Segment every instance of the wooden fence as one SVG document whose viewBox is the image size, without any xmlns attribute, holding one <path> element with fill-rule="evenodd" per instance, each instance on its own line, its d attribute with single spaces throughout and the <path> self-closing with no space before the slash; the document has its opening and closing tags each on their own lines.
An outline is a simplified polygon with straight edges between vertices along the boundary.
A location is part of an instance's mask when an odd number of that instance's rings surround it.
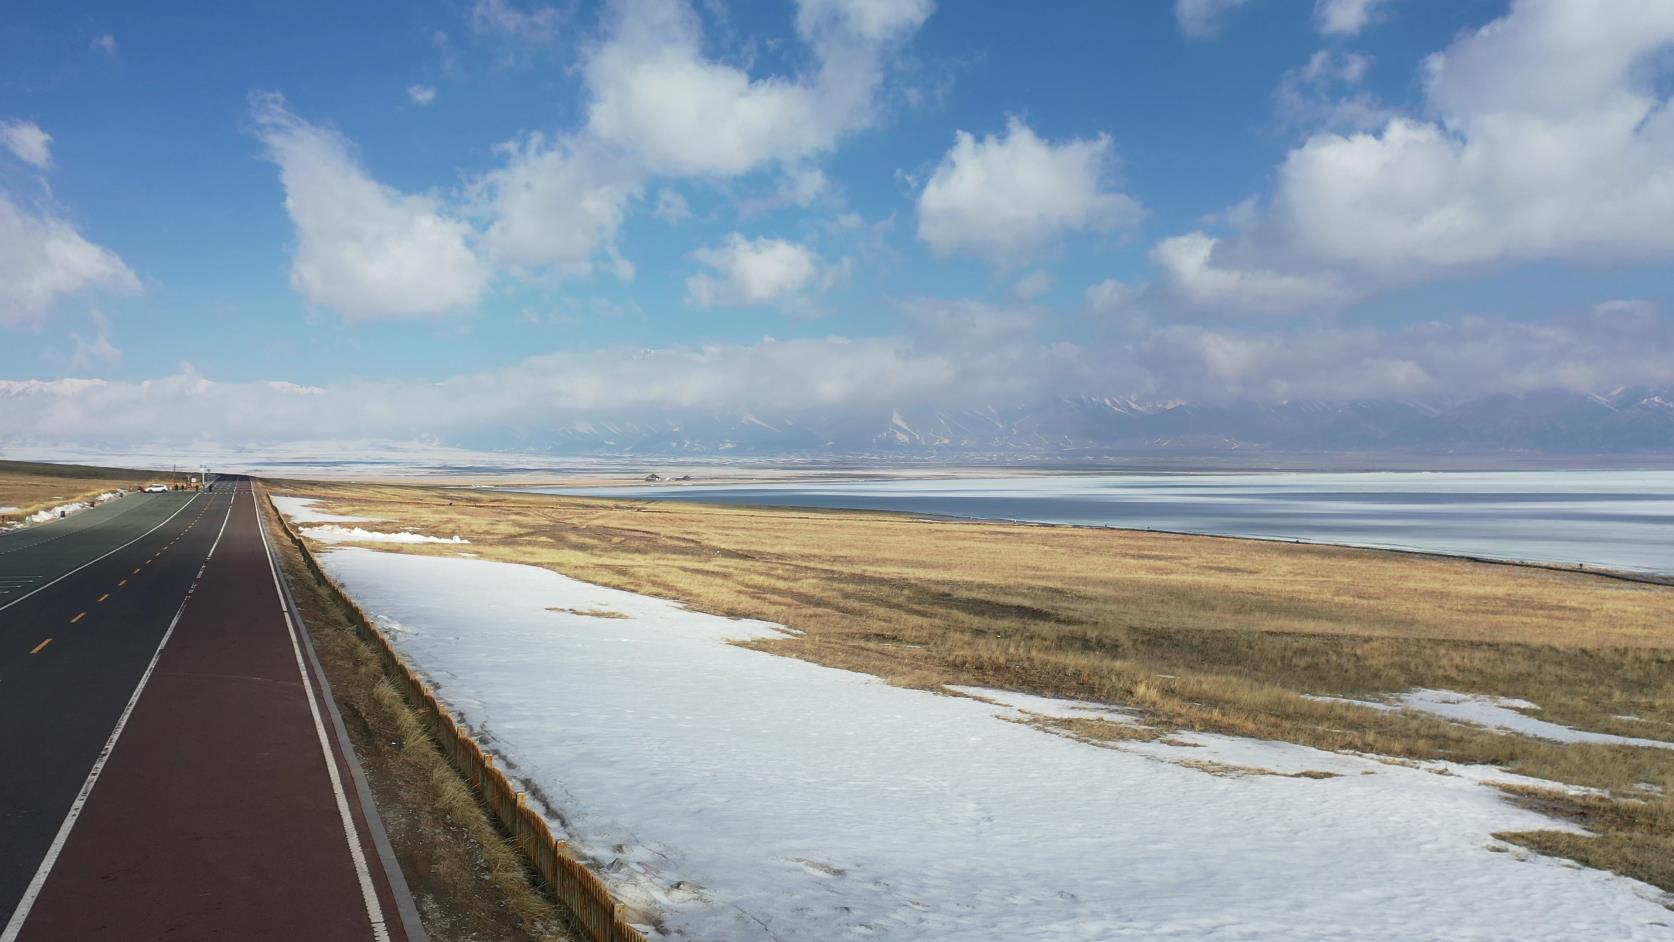
<svg viewBox="0 0 1674 942">
<path fill-rule="evenodd" d="M 568 848 L 567 842 L 554 838 L 544 818 L 526 805 L 525 795 L 495 766 L 494 759 L 436 698 L 433 692 L 404 661 L 380 627 L 325 573 L 303 540 L 263 490 L 271 510 L 311 573 L 350 615 L 357 632 L 377 650 L 386 673 L 411 706 L 421 712 L 435 741 L 457 770 L 474 788 L 562 905 L 593 942 L 646 942 L 645 937 L 625 919 L 623 908 L 613 898 L 604 882 Z"/>
</svg>

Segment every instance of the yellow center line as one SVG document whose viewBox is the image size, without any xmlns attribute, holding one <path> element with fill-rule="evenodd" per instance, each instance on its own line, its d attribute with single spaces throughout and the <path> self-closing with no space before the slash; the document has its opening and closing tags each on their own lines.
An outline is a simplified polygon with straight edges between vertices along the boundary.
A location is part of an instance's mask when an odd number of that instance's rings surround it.
<svg viewBox="0 0 1674 942">
<path fill-rule="evenodd" d="M 104 601 L 109 598 L 109 593 L 101 595 L 97 601 L 102 603 Z"/>
<path fill-rule="evenodd" d="M 34 648 L 30 652 L 31 655 L 37 654 L 49 644 L 53 641 L 50 637 L 41 642 Z"/>
<path fill-rule="evenodd" d="M 70 621 L 71 624 L 77 623 L 85 617 L 86 612 L 81 612 L 74 616 Z"/>
</svg>

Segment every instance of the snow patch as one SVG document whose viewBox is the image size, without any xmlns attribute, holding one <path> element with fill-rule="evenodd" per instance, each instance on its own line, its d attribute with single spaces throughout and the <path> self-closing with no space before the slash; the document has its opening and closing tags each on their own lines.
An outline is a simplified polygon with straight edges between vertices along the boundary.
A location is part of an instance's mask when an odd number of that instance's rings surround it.
<svg viewBox="0 0 1674 942">
<path fill-rule="evenodd" d="M 1417 689 L 1401 695 L 1396 702 L 1401 706 L 1457 721 L 1564 743 L 1580 742 L 1674 749 L 1674 742 L 1630 737 L 1576 729 L 1525 715 L 1524 710 L 1539 710 L 1538 706 L 1525 700 L 1459 693 L 1447 690 Z"/>
<path fill-rule="evenodd" d="M 1149 743 L 1091 744 L 1010 721 L 1020 711 L 1076 716 L 1110 708 L 972 688 L 984 700 L 892 687 L 873 677 L 746 649 L 727 641 L 777 636 L 779 626 L 696 613 L 676 603 L 584 583 L 537 567 L 340 547 L 322 554 L 323 565 L 390 632 L 398 648 L 537 795 L 555 831 L 597 864 L 623 900 L 682 939 L 823 941 L 855 934 L 895 939 L 1046 940 L 1197 938 L 1271 940 L 1491 938 L 1533 940 L 1668 938 L 1667 895 L 1646 884 L 1504 846 L 1492 833 L 1570 826 L 1504 800 L 1481 782 L 1512 776 L 1440 763 L 1399 765 L 1288 744 L 1206 735 Z M 552 610 L 613 610 L 627 617 L 605 619 Z"/>
<path fill-rule="evenodd" d="M 310 538 L 326 543 L 357 542 L 373 542 L 407 544 L 467 544 L 471 542 L 456 535 L 449 538 L 436 537 L 405 530 L 394 532 L 372 531 L 356 527 L 345 527 L 334 525 L 304 527 L 301 532 Z"/>
<path fill-rule="evenodd" d="M 375 518 L 331 514 L 312 508 L 318 499 L 289 496 L 273 496 L 272 500 L 278 508 L 283 513 L 292 521 L 300 524 L 321 523 L 369 522 Z"/>
</svg>

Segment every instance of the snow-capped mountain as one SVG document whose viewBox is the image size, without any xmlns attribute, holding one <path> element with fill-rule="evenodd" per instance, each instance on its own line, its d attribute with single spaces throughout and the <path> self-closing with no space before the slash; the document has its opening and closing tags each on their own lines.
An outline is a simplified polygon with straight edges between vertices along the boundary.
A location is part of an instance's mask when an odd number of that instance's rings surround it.
<svg viewBox="0 0 1674 942">
<path fill-rule="evenodd" d="M 1633 388 L 1598 396 L 1561 391 L 1492 396 L 1453 404 L 1405 400 L 1255 402 L 1154 402 L 1128 397 L 1067 397 L 1018 406 L 896 407 L 858 413 L 774 415 L 759 411 L 736 414 L 696 414 L 633 422 L 577 420 L 539 434 L 521 434 L 512 442 L 496 434 L 462 444 L 474 447 L 517 447 L 559 454 L 720 455 L 939 455 L 984 454 L 1044 457 L 1227 453 L 1245 450 L 1344 452 L 1408 451 L 1465 454 L 1516 451 L 1558 455 L 1650 453 L 1674 454 L 1674 389 Z"/>
</svg>

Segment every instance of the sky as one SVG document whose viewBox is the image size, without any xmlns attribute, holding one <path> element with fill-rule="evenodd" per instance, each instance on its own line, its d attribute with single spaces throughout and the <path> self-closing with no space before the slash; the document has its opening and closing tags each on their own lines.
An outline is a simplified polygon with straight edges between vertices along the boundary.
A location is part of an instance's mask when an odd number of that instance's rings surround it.
<svg viewBox="0 0 1674 942">
<path fill-rule="evenodd" d="M 495 427 L 531 434 L 570 423 L 711 413 L 867 415 L 902 407 L 975 408 L 1081 395 L 1177 400 L 1416 398 L 1446 403 L 1494 393 L 1674 385 L 1674 4 L 1663 0 L 1148 0 L 1035 4 L 900 0 L 452 0 L 437 2 L 140 5 L 81 2 L 13 6 L 0 33 L 0 442 L 280 441 L 372 437 L 446 439 Z"/>
</svg>

